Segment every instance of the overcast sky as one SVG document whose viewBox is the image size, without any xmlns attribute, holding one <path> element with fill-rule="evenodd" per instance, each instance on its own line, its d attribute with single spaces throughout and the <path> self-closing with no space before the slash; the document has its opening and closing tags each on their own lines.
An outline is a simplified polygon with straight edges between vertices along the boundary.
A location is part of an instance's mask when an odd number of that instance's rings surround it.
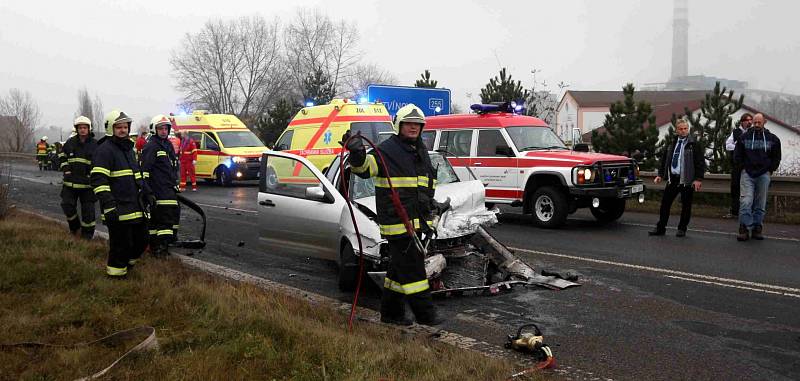
<svg viewBox="0 0 800 381">
<path fill-rule="evenodd" d="M 478 101 L 480 89 L 503 65 L 528 88 L 532 82 L 531 68 L 542 70 L 537 79 L 553 84 L 563 80 L 574 90 L 617 90 L 627 82 L 639 84 L 666 81 L 670 71 L 673 1 L 612 0 L 514 1 L 353 1 L 343 2 L 300 0 L 278 2 L 229 0 L 153 1 L 78 1 L 0 0 L 0 94 L 6 95 L 11 87 L 30 91 L 40 106 L 44 124 L 69 126 L 77 108 L 77 91 L 85 86 L 92 94 L 99 93 L 106 109 L 119 108 L 138 118 L 173 111 L 181 96 L 174 88 L 169 65 L 170 54 L 181 49 L 180 42 L 186 33 L 196 33 L 209 18 L 229 18 L 257 14 L 287 22 L 298 7 L 318 8 L 332 17 L 355 22 L 361 33 L 360 46 L 365 59 L 391 71 L 405 85 L 412 85 L 424 68 L 430 69 L 440 86 L 451 88 L 454 102 L 462 106 Z M 789 0 L 689 0 L 689 72 L 748 81 L 753 88 L 800 94 L 800 33 L 796 29 L 800 2 Z"/>
</svg>

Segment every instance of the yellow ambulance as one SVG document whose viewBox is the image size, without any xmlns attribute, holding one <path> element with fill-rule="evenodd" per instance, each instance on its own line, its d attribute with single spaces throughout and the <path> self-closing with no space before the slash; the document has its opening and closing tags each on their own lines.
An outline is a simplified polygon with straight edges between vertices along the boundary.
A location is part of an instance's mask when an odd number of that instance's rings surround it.
<svg viewBox="0 0 800 381">
<path fill-rule="evenodd" d="M 341 153 L 341 147 L 339 143 L 343 134 L 349 129 L 354 134 L 359 132 L 377 145 L 393 134 L 393 129 L 390 116 L 385 107 L 382 103 L 357 103 L 347 99 L 333 99 L 328 105 L 309 105 L 299 111 L 276 142 L 274 150 L 287 152 L 308 158 L 311 163 L 324 172 L 337 154 Z"/>
<path fill-rule="evenodd" d="M 197 146 L 198 152 L 197 162 L 195 169 L 197 178 L 201 178 L 207 181 L 215 181 L 221 185 L 229 185 L 235 180 L 250 180 L 257 179 L 259 175 L 260 161 L 261 154 L 267 149 L 261 140 L 242 122 L 235 115 L 219 114 L 211 114 L 204 110 L 195 110 L 190 115 L 170 115 L 175 131 L 180 131 L 186 136 L 192 138 Z"/>
</svg>

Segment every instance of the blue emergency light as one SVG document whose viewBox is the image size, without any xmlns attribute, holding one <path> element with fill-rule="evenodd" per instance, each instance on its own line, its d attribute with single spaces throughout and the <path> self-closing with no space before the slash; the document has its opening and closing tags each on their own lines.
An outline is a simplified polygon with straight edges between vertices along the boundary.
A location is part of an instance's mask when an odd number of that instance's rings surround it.
<svg viewBox="0 0 800 381">
<path fill-rule="evenodd" d="M 473 104 L 469 108 L 479 114 L 482 114 L 496 112 L 508 113 L 517 114 L 524 114 L 525 110 L 522 104 L 518 104 L 515 102 L 493 102 L 489 104 Z"/>
</svg>

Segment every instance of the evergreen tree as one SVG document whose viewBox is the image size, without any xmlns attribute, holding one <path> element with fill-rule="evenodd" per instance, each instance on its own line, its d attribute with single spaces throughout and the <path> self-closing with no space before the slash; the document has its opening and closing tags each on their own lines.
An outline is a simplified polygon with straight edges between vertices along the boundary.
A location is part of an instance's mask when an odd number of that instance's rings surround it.
<svg viewBox="0 0 800 381">
<path fill-rule="evenodd" d="M 438 84 L 438 81 L 430 79 L 431 75 L 428 69 L 426 69 L 421 75 L 421 79 L 416 80 L 415 85 L 415 87 L 424 88 L 436 88 Z"/>
<path fill-rule="evenodd" d="M 309 73 L 303 81 L 303 97 L 306 102 L 312 102 L 316 105 L 323 104 L 327 104 L 332 100 L 336 93 L 336 90 L 330 80 L 329 76 L 325 72 L 320 69 L 317 69 L 310 73 Z"/>
<path fill-rule="evenodd" d="M 506 68 L 502 68 L 498 75 L 490 79 L 486 86 L 482 89 L 480 94 L 482 103 L 499 102 L 510 102 L 514 101 L 522 104 L 529 96 L 529 91 L 523 88 L 521 81 L 517 81 L 513 80 L 511 75 L 506 75 Z"/>
<path fill-rule="evenodd" d="M 256 124 L 256 132 L 263 142 L 269 147 L 273 147 L 279 136 L 286 128 L 291 120 L 303 106 L 281 97 L 270 109 L 267 116 L 263 116 L 259 118 Z"/>
<path fill-rule="evenodd" d="M 610 106 L 610 113 L 606 116 L 603 126 L 606 133 L 600 133 L 596 130 L 592 131 L 592 141 L 595 151 L 606 153 L 619 154 L 634 158 L 639 162 L 642 169 L 649 170 L 655 167 L 656 149 L 658 141 L 658 131 L 652 106 L 648 103 L 643 101 L 637 103 L 634 99 L 635 89 L 633 85 L 629 83 L 623 88 L 624 100 L 616 102 Z"/>
<path fill-rule="evenodd" d="M 725 142 L 733 127 L 732 115 L 743 106 L 744 96 L 740 95 L 738 100 L 734 99 L 734 91 L 719 87 L 721 83 L 717 82 L 713 91 L 707 94 L 705 98 L 701 103 L 701 112 L 695 116 L 689 109 L 685 109 L 685 115 L 690 124 L 691 129 L 702 146 L 706 148 L 705 158 L 708 164 L 708 171 L 712 173 L 730 173 L 731 167 L 730 154 L 726 151 Z"/>
</svg>

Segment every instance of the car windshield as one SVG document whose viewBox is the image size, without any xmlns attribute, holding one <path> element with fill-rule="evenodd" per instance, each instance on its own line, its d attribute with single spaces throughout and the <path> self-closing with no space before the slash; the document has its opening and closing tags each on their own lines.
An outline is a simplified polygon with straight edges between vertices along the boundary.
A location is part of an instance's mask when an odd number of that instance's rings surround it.
<svg viewBox="0 0 800 381">
<path fill-rule="evenodd" d="M 524 127 L 507 127 L 506 131 L 519 151 L 543 149 L 567 149 L 565 145 L 555 133 L 550 128 L 546 127 L 522 126 Z"/>
<path fill-rule="evenodd" d="M 439 185 L 453 183 L 459 181 L 455 172 L 447 159 L 441 154 L 437 152 L 429 152 L 432 166 L 437 170 L 437 184 Z M 364 179 L 355 175 L 351 177 L 351 192 L 354 200 L 374 196 L 375 192 L 374 184 L 372 178 Z"/>
<path fill-rule="evenodd" d="M 264 145 L 258 137 L 250 131 L 222 131 L 217 133 L 222 143 L 225 148 L 248 147 L 264 147 Z"/>
</svg>

